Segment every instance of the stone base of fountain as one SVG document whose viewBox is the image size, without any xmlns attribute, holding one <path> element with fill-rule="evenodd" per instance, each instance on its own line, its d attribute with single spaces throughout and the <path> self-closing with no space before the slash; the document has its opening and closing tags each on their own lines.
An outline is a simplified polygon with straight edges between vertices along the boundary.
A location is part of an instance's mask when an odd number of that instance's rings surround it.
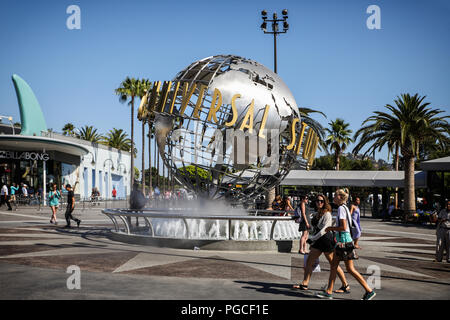
<svg viewBox="0 0 450 320">
<path fill-rule="evenodd" d="M 289 252 L 298 252 L 299 248 L 299 240 L 255 240 L 251 241 L 243 240 L 221 240 L 199 239 L 183 239 L 160 237 L 150 237 L 145 235 L 133 234 L 129 234 L 122 232 L 111 231 L 107 236 L 112 240 L 131 244 L 148 245 L 158 247 L 174 248 L 178 249 L 203 250 L 230 251 L 266 251 Z"/>
<path fill-rule="evenodd" d="M 301 234 L 298 230 L 298 224 L 294 223 L 291 217 L 278 216 L 222 215 L 194 215 L 187 210 L 159 209 L 143 209 L 139 211 L 128 209 L 105 209 L 101 211 L 113 221 L 114 229 L 107 235 L 112 240 L 126 243 L 171 248 L 197 250 L 259 251 L 298 252 Z"/>
</svg>

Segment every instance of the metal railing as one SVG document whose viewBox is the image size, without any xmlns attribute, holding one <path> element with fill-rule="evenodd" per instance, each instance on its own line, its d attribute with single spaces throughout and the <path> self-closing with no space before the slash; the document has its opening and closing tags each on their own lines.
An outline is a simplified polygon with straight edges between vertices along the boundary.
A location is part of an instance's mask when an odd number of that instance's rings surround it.
<svg viewBox="0 0 450 320">
<path fill-rule="evenodd" d="M 255 215 L 251 216 L 215 215 L 197 215 L 193 216 L 192 214 L 184 213 L 179 213 L 173 210 L 165 209 L 151 209 L 147 208 L 142 210 L 120 209 L 105 209 L 101 212 L 110 218 L 113 223 L 116 232 L 120 232 L 120 228 L 116 218 L 119 218 L 123 223 L 125 227 L 125 231 L 128 235 L 132 234 L 131 218 L 135 217 L 136 219 L 143 218 L 146 226 L 151 233 L 151 237 L 155 237 L 155 233 L 151 218 L 176 219 L 182 219 L 186 229 L 187 239 L 190 239 L 189 225 L 186 220 L 193 219 L 216 220 L 224 220 L 228 221 L 228 240 L 231 240 L 231 223 L 236 220 L 253 221 L 273 221 L 272 223 L 269 240 L 274 240 L 273 236 L 276 225 L 278 221 L 291 221 L 293 217 L 283 216 L 257 216 Z M 275 212 L 270 210 L 265 210 L 268 211 Z"/>
</svg>

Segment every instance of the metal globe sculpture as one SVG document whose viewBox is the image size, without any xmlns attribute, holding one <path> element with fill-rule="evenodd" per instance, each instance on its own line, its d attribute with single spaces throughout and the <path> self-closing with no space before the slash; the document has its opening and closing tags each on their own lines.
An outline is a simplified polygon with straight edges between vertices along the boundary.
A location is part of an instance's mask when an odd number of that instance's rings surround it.
<svg viewBox="0 0 450 320">
<path fill-rule="evenodd" d="M 305 143 L 315 143 L 302 137 L 306 135 L 304 126 L 301 122 L 297 104 L 291 92 L 279 76 L 264 66 L 252 60 L 230 55 L 219 55 L 200 60 L 193 63 L 177 74 L 171 82 L 155 83 L 148 96 L 147 105 L 155 115 L 155 134 L 160 155 L 173 176 L 181 183 L 201 196 L 214 199 L 223 198 L 245 202 L 252 201 L 258 196 L 268 191 L 276 185 L 286 176 L 294 162 L 304 168 L 308 161 L 298 156 Z"/>
</svg>

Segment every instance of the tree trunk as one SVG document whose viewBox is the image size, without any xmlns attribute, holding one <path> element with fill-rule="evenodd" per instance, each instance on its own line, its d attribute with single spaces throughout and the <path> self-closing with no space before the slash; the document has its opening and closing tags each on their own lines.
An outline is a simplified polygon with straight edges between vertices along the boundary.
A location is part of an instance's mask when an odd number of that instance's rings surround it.
<svg viewBox="0 0 450 320">
<path fill-rule="evenodd" d="M 131 171 L 130 188 L 130 193 L 132 189 L 133 191 L 134 177 L 135 179 L 134 160 L 134 95 L 131 99 L 131 168 L 130 173 Z"/>
<path fill-rule="evenodd" d="M 399 147 L 398 143 L 396 143 L 395 164 L 395 171 L 398 171 L 399 167 Z M 398 209 L 398 188 L 395 188 L 395 209 Z"/>
<path fill-rule="evenodd" d="M 415 161 L 414 156 L 404 156 L 405 173 L 404 184 L 405 191 L 404 198 L 405 198 L 404 203 L 404 210 L 406 214 L 416 213 L 415 191 L 414 168 Z"/>
<path fill-rule="evenodd" d="M 340 167 L 340 152 L 336 150 L 335 157 L 336 170 L 339 171 Z"/>
<path fill-rule="evenodd" d="M 142 171 L 141 175 L 142 175 L 141 179 L 142 183 L 142 191 L 145 196 L 145 121 L 143 118 L 142 123 L 142 149 L 141 153 L 142 159 Z"/>
<path fill-rule="evenodd" d="M 163 160 L 164 159 L 161 159 L 162 167 L 162 189 L 165 194 L 165 189 L 166 191 L 165 186 L 165 164 Z"/>
<path fill-rule="evenodd" d="M 152 165 L 151 158 L 152 160 L 151 152 L 152 148 L 151 150 L 151 121 L 148 121 L 148 126 L 149 132 L 148 143 L 149 161 L 149 188 L 150 196 L 153 189 L 152 184 Z"/>
</svg>

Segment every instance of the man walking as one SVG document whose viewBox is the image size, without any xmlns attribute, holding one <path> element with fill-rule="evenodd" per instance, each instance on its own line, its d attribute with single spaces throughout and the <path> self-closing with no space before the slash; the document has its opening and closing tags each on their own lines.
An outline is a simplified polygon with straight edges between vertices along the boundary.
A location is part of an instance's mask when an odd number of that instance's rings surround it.
<svg viewBox="0 0 450 320">
<path fill-rule="evenodd" d="M 446 253 L 446 258 L 447 262 L 450 262 L 450 204 L 450 200 L 447 200 L 446 207 L 442 209 L 438 216 L 437 236 L 436 255 L 436 261 L 441 262 L 444 255 L 444 250 Z"/>
<path fill-rule="evenodd" d="M 3 185 L 0 192 L 0 207 L 4 204 L 2 203 L 6 203 L 8 207 L 8 210 L 11 211 L 12 209 L 9 201 L 9 197 L 8 188 L 6 184 L 3 184 Z"/>
<path fill-rule="evenodd" d="M 70 220 L 74 220 L 77 224 L 78 228 L 82 220 L 77 219 L 72 216 L 72 213 L 74 209 L 75 201 L 74 197 L 74 193 L 70 184 L 66 184 L 66 190 L 68 191 L 67 200 L 67 206 L 65 214 L 65 217 L 67 225 L 66 224 L 65 228 L 70 228 L 71 226 L 70 224 Z"/>
</svg>

